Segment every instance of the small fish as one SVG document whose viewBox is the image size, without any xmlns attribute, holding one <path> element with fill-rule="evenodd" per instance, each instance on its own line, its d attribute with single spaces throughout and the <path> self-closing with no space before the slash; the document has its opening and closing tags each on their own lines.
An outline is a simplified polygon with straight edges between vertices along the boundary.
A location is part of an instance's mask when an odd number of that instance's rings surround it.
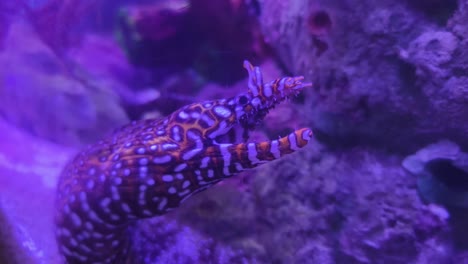
<svg viewBox="0 0 468 264">
<path fill-rule="evenodd" d="M 263 119 L 270 110 L 286 98 L 296 95 L 311 84 L 301 82 L 304 77 L 285 77 L 264 84 L 260 69 L 245 61 L 244 65 L 249 75 L 247 92 L 228 99 L 223 99 L 191 104 L 181 108 L 165 118 L 135 121 L 77 155 L 65 168 L 59 179 L 56 202 L 56 234 L 60 252 L 68 263 L 127 263 L 131 243 L 129 227 L 141 219 L 161 215 L 177 207 L 191 196 L 206 189 L 222 180 L 243 171 L 282 157 L 304 147 L 312 137 L 312 131 L 307 128 L 302 128 L 280 139 L 256 143 L 250 142 L 235 144 L 217 142 L 217 138 L 224 135 L 236 125 L 240 125 L 245 131 L 244 135 Z"/>
</svg>

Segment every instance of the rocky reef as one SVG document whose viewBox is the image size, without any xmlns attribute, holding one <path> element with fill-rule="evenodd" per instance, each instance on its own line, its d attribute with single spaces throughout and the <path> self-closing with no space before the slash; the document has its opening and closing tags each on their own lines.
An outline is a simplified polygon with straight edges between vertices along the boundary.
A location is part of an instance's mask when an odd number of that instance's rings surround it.
<svg viewBox="0 0 468 264">
<path fill-rule="evenodd" d="M 245 89 L 247 76 L 241 66 L 245 58 L 261 66 L 266 81 L 285 75 L 301 75 L 314 86 L 270 112 L 267 118 L 250 135 L 249 142 L 284 136 L 303 125 L 313 129 L 314 139 L 307 147 L 288 157 L 229 179 L 191 198 L 179 208 L 163 216 L 146 220 L 134 230 L 132 259 L 143 263 L 468 263 L 468 234 L 465 227 L 468 216 L 468 7 L 467 1 L 349 0 L 280 1 L 275 0 L 169 1 L 105 1 L 101 4 L 70 0 L 26 1 L 0 1 L 0 224 L 0 263 L 61 263 L 54 235 L 53 207 L 57 178 L 66 162 L 87 145 L 95 142 L 130 120 L 162 117 L 189 103 L 232 96 Z"/>
</svg>

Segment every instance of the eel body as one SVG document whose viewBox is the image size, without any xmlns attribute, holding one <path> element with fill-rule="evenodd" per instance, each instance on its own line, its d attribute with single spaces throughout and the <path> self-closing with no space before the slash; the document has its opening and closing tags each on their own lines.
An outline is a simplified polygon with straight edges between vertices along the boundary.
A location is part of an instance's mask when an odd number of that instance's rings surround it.
<svg viewBox="0 0 468 264">
<path fill-rule="evenodd" d="M 226 143 L 218 143 L 216 139 L 225 134 L 236 125 L 241 125 L 246 132 L 251 129 L 263 119 L 270 109 L 287 98 L 295 95 L 312 84 L 301 82 L 303 77 L 290 77 L 280 78 L 268 83 L 263 83 L 261 70 L 245 60 L 244 65 L 249 74 L 248 91 L 232 98 L 209 101 L 187 105 L 162 119 L 136 121 L 118 130 L 108 137 L 78 154 L 65 168 L 59 178 L 56 201 L 56 234 L 60 252 L 67 263 L 125 263 L 131 243 L 129 227 L 135 224 L 141 219 L 164 214 L 170 210 L 176 208 L 186 199 L 226 178 L 269 161 L 276 160 L 305 146 L 312 136 L 312 131 L 307 128 L 298 129 L 285 137 L 274 140 L 256 143 L 250 142 L 236 144 Z"/>
</svg>

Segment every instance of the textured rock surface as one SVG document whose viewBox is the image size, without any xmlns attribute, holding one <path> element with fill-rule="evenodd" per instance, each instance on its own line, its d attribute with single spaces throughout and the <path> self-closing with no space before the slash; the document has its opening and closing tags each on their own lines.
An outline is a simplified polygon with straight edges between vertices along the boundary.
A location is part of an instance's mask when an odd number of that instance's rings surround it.
<svg viewBox="0 0 468 264">
<path fill-rule="evenodd" d="M 28 131 L 32 134 L 61 144 L 79 146 L 85 143 L 94 142 L 117 126 L 125 124 L 128 120 L 125 113 L 119 104 L 119 98 L 116 94 L 119 80 L 114 76 L 110 76 L 109 72 L 96 71 L 97 63 L 93 61 L 94 69 L 89 67 L 89 62 L 77 53 L 71 54 L 77 66 L 72 69 L 87 79 L 75 78 L 63 60 L 59 59 L 46 45 L 42 43 L 27 24 L 19 22 L 12 25 L 4 45 L 4 49 L 0 56 L 0 85 L 0 115 L 11 123 Z M 111 53 L 111 45 L 107 45 L 106 50 L 99 53 L 101 66 L 114 57 L 113 69 L 120 67 L 115 62 L 116 55 Z M 88 56 L 94 56 L 88 48 Z M 94 48 L 99 47 L 94 42 Z M 90 69 L 94 76 L 88 73 Z M 111 55 L 107 58 L 104 54 Z"/>
<path fill-rule="evenodd" d="M 400 166 L 398 158 L 362 148 L 339 154 L 322 151 L 312 154 L 306 153 L 301 157 L 272 167 L 255 178 L 254 186 L 258 186 L 258 211 L 262 208 L 261 217 L 271 225 L 265 230 L 263 239 L 268 248 L 267 252 L 279 252 L 271 259 L 280 263 L 304 263 L 311 259 L 313 263 L 413 263 L 428 257 L 428 253 L 446 261 L 450 258 L 451 246 L 444 243 L 444 248 L 435 253 L 430 250 L 426 251 L 421 249 L 433 247 L 434 240 L 443 240 L 446 233 L 447 214 L 438 215 L 420 202 L 415 187 L 415 178 L 408 175 Z M 281 168 L 281 175 L 274 175 Z M 297 164 L 306 164 L 311 161 L 308 165 L 297 166 Z M 425 227 L 420 222 L 427 222 Z M 284 248 L 280 253 L 277 248 Z"/>
<path fill-rule="evenodd" d="M 348 145 L 367 144 L 395 149 L 403 152 L 414 151 L 423 145 L 443 137 L 448 137 L 466 146 L 467 122 L 459 122 L 468 115 L 466 91 L 467 63 L 465 54 L 467 41 L 462 32 L 466 31 L 466 1 L 451 1 L 429 5 L 423 1 L 359 1 L 335 0 L 331 1 L 262 1 L 261 25 L 267 42 L 275 47 L 286 68 L 294 72 L 304 73 L 315 81 L 315 89 L 308 94 L 310 118 L 323 139 L 332 144 Z M 317 35 L 316 30 L 309 29 L 320 27 L 327 28 Z M 326 52 L 322 51 L 323 47 L 327 48 Z"/>
<path fill-rule="evenodd" d="M 468 114 L 466 98 L 467 59 L 464 55 L 466 48 L 466 29 L 467 9 L 465 1 L 433 1 L 429 4 L 423 1 L 336 1 L 262 1 L 261 25 L 267 42 L 274 46 L 286 68 L 295 73 L 305 73 L 306 77 L 315 81 L 315 89 L 309 91 L 303 112 L 307 114 L 318 138 L 336 153 L 331 155 L 333 162 L 341 165 L 330 166 L 329 171 L 319 171 L 317 164 L 312 167 L 311 183 L 306 184 L 308 192 L 324 177 L 327 182 L 335 182 L 336 190 L 327 201 L 325 189 L 316 189 L 316 201 L 324 208 L 335 208 L 335 213 L 340 216 L 337 226 L 325 226 L 319 239 L 312 239 L 302 243 L 324 248 L 321 252 L 328 252 L 321 263 L 347 262 L 356 263 L 450 263 L 462 261 L 468 248 L 457 233 L 461 230 L 458 223 L 467 217 L 463 209 L 452 209 L 450 205 L 463 203 L 458 196 L 447 197 L 442 194 L 445 200 L 425 199 L 442 205 L 425 205 L 418 196 L 418 190 L 426 199 L 440 181 L 421 182 L 420 176 L 406 172 L 398 165 L 404 159 L 404 153 L 409 154 L 443 138 L 451 140 L 462 149 L 468 147 L 466 118 Z M 466 192 L 466 173 L 460 172 L 455 184 Z M 269 178 L 277 179 L 284 178 L 286 167 L 271 172 Z M 438 164 L 435 169 L 443 171 L 438 175 L 444 183 L 451 174 Z M 445 153 L 446 145 L 440 144 L 432 146 L 433 153 Z M 290 191 L 302 199 L 309 196 L 307 191 L 295 189 Z M 278 191 L 282 184 L 263 183 Z M 325 177 L 333 171 L 336 178 Z M 299 161 L 296 166 L 304 166 Z M 321 232 L 312 232 L 315 236 Z"/>
<path fill-rule="evenodd" d="M 55 240 L 54 241 L 52 216 L 53 210 L 53 203 L 56 179 L 65 161 L 73 155 L 73 150 L 52 144 L 44 140 L 29 135 L 21 130 L 1 121 L 0 128 L 3 132 L 0 142 L 0 208 L 1 212 L 0 221 L 0 257 L 1 263 L 58 263 L 58 259 Z"/>
<path fill-rule="evenodd" d="M 421 149 L 413 155 L 408 156 L 403 162 L 403 166 L 410 172 L 418 177 L 418 188 L 422 197 L 429 202 L 442 204 L 451 207 L 468 208 L 468 154 L 461 151 L 460 147 L 452 142 L 448 141 L 441 141 Z"/>
</svg>

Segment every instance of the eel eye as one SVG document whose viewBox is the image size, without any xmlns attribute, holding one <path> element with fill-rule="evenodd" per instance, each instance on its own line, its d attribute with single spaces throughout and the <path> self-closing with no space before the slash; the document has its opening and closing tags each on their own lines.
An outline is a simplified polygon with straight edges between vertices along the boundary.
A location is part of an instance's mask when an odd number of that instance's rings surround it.
<svg viewBox="0 0 468 264">
<path fill-rule="evenodd" d="M 248 98 L 244 95 L 243 95 L 239 97 L 238 102 L 240 105 L 244 105 L 248 102 Z"/>
</svg>

